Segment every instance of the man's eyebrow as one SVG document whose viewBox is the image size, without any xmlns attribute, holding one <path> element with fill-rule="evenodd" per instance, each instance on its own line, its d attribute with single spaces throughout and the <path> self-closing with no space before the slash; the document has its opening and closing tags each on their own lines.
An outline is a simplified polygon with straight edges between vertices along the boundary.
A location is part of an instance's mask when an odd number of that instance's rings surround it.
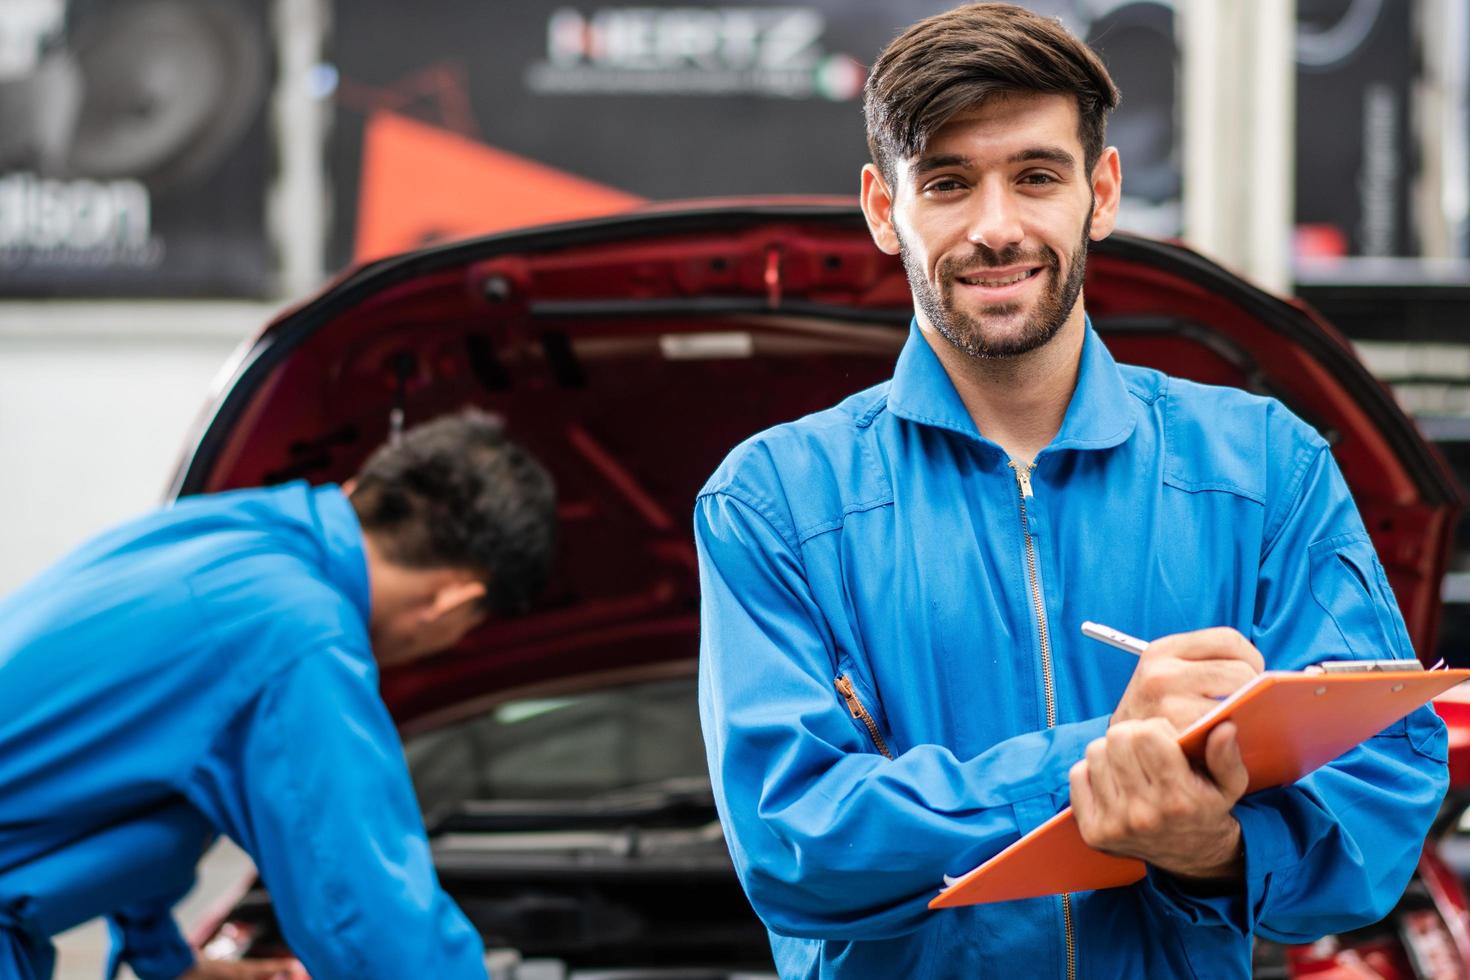
<svg viewBox="0 0 1470 980">
<path fill-rule="evenodd" d="M 1009 164 L 1032 162 L 1047 162 L 1070 170 L 1076 167 L 1076 160 L 1074 156 L 1062 148 L 1053 146 L 1035 146 L 1020 150 L 1010 155 L 1005 162 Z M 973 168 L 974 162 L 972 158 L 959 154 L 937 154 L 920 158 L 912 168 L 913 176 L 920 176 L 935 170 L 953 167 L 963 169 Z"/>
<path fill-rule="evenodd" d="M 1007 159 L 1007 163 L 1040 162 L 1049 162 L 1069 169 L 1075 167 L 1076 161 L 1073 155 L 1058 147 L 1039 146 L 1026 148 L 1013 154 Z"/>
<path fill-rule="evenodd" d="M 913 168 L 913 174 L 920 175 L 935 170 L 950 167 L 965 169 L 970 168 L 973 164 L 971 158 L 957 154 L 946 154 L 924 157 L 917 161 Z"/>
</svg>

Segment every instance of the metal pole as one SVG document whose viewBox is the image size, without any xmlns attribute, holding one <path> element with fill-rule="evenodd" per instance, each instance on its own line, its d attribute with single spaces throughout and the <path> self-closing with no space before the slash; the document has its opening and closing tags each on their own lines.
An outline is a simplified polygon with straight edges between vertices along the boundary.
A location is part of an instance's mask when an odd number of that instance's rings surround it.
<svg viewBox="0 0 1470 980">
<path fill-rule="evenodd" d="M 1180 0 L 1177 10 L 1182 55 L 1184 172 L 1183 181 L 1184 240 L 1270 290 L 1284 292 L 1292 288 L 1291 239 L 1294 220 L 1295 0 Z"/>
<path fill-rule="evenodd" d="M 1415 137 L 1420 147 L 1421 168 L 1413 198 L 1422 256 L 1432 259 L 1466 258 L 1470 217 L 1470 109 L 1470 13 L 1464 0 L 1422 0 L 1416 8 L 1416 39 L 1423 53 L 1423 73 L 1417 81 L 1413 100 Z"/>
<path fill-rule="evenodd" d="M 331 104 L 327 92 L 321 92 L 320 73 L 327 69 L 321 62 L 329 16 L 326 0 L 275 0 L 272 10 L 279 63 L 279 78 L 272 109 L 280 166 L 278 178 L 269 193 L 267 215 L 279 261 L 278 294 L 296 298 L 316 288 L 323 280 L 328 216 L 327 183 L 323 151 Z"/>
</svg>

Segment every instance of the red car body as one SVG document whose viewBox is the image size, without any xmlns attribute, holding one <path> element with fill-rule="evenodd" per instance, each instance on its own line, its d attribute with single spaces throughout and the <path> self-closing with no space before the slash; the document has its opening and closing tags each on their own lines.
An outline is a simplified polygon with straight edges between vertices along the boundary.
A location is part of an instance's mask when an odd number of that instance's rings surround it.
<svg viewBox="0 0 1470 980">
<path fill-rule="evenodd" d="M 902 265 L 873 248 L 862 216 L 851 203 L 813 200 L 679 205 L 429 248 L 355 269 L 271 324 L 246 348 L 202 424 L 176 479 L 175 493 L 197 493 L 304 478 L 316 482 L 344 479 L 395 427 L 473 403 L 506 416 L 511 433 L 547 463 L 561 490 L 562 551 L 554 582 L 527 616 L 491 622 L 449 653 L 384 675 L 383 693 L 408 738 L 475 717 L 515 699 L 691 675 L 696 654 L 698 586 L 689 517 L 695 492 L 729 449 L 759 429 L 820 409 L 889 376 L 912 312 Z M 1372 535 L 1421 657 L 1436 649 L 1441 584 L 1462 499 L 1446 465 L 1340 335 L 1307 308 L 1270 296 L 1180 245 L 1118 234 L 1091 248 L 1085 294 L 1089 315 L 1117 358 L 1204 382 L 1233 385 L 1276 396 L 1327 436 Z M 1470 963 L 1470 931 L 1461 892 L 1430 849 L 1422 877 L 1445 921 L 1461 964 Z M 1470 784 L 1470 707 L 1452 707 L 1456 783 Z M 1290 976 L 1338 968 L 1336 951 L 1321 946 L 1278 956 Z M 656 961 L 719 968 L 719 959 L 663 950 Z M 1400 958 L 1377 974 L 1413 977 Z M 710 867 L 708 881 L 735 881 L 726 866 Z M 740 942 L 760 941 L 757 927 L 740 932 Z"/>
</svg>

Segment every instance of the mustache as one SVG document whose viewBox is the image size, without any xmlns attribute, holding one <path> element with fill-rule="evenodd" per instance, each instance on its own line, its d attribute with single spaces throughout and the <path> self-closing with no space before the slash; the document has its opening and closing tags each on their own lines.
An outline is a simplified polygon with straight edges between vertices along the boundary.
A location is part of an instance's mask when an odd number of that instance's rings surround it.
<svg viewBox="0 0 1470 980">
<path fill-rule="evenodd" d="M 1009 246 L 998 251 L 983 245 L 976 245 L 973 253 L 965 258 L 947 258 L 940 263 L 938 270 L 944 278 L 968 276 L 994 268 L 1004 268 L 1019 265 L 1040 265 L 1052 270 L 1060 269 L 1059 257 L 1050 248 L 1027 252 L 1019 246 Z"/>
</svg>

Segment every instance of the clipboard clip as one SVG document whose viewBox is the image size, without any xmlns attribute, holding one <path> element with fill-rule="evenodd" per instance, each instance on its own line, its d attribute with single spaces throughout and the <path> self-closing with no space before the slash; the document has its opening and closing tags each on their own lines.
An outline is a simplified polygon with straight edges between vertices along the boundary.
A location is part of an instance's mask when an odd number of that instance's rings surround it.
<svg viewBox="0 0 1470 980">
<path fill-rule="evenodd" d="M 1310 674 L 1334 674 L 1372 672 L 1425 671 L 1423 664 L 1416 659 L 1379 659 L 1377 660 L 1349 660 L 1327 661 L 1304 668 L 1303 673 Z M 1428 670 L 1438 670 L 1445 668 L 1445 661 L 1442 659 Z"/>
</svg>

